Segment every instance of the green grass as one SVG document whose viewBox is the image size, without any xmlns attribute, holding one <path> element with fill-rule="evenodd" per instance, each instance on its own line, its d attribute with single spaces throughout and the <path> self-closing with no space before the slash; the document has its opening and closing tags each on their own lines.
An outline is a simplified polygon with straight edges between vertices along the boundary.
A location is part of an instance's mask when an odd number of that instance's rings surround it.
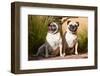
<svg viewBox="0 0 100 76">
<path fill-rule="evenodd" d="M 88 49 L 88 37 L 87 30 L 85 28 L 84 30 L 78 33 L 78 37 L 79 45 L 79 51 L 83 53 L 88 51 L 87 47 Z"/>
</svg>

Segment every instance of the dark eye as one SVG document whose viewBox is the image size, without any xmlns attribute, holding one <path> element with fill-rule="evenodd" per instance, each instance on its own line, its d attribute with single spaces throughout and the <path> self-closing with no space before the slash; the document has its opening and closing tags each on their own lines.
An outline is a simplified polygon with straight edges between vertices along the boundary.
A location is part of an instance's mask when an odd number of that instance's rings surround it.
<svg viewBox="0 0 100 76">
<path fill-rule="evenodd" d="M 76 27 L 77 27 L 77 25 L 73 25 Z"/>
<path fill-rule="evenodd" d="M 54 27 L 55 27 L 55 25 L 51 25 Z"/>
<path fill-rule="evenodd" d="M 54 28 L 57 26 L 53 25 L 51 26 Z"/>
</svg>

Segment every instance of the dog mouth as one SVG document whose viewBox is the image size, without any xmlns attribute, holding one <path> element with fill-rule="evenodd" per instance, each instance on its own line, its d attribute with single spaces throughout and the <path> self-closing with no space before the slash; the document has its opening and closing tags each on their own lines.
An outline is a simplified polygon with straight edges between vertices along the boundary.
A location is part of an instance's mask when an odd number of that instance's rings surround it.
<svg viewBox="0 0 100 76">
<path fill-rule="evenodd" d="M 77 31 L 77 26 L 75 25 L 70 25 L 69 28 L 70 31 L 74 33 Z"/>
<path fill-rule="evenodd" d="M 57 30 L 56 26 L 50 26 L 49 25 L 48 30 L 53 32 Z"/>
</svg>

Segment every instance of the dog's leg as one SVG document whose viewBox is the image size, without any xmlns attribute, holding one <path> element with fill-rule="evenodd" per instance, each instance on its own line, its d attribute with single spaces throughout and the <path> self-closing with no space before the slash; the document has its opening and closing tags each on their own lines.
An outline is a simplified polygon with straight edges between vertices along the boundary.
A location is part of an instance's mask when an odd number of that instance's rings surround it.
<svg viewBox="0 0 100 76">
<path fill-rule="evenodd" d="M 48 48 L 46 44 L 45 51 L 45 57 L 46 57 L 50 56 L 48 54 Z"/>
<path fill-rule="evenodd" d="M 75 46 L 75 55 L 78 55 L 78 41 Z"/>
<path fill-rule="evenodd" d="M 66 54 L 66 50 L 64 49 L 66 49 L 66 45 L 65 38 L 63 38 L 62 49 L 63 58 Z"/>
<path fill-rule="evenodd" d="M 36 55 L 37 56 L 39 56 L 41 52 L 41 47 L 40 47 L 37 52 Z"/>
<path fill-rule="evenodd" d="M 63 56 L 67 55 L 66 54 L 66 51 L 65 53 L 66 50 L 65 51 L 66 48 L 65 41 L 63 44 Z"/>
<path fill-rule="evenodd" d="M 60 56 L 63 56 L 62 52 L 63 54 L 62 49 L 62 44 L 60 44 Z"/>
<path fill-rule="evenodd" d="M 40 46 L 36 54 L 36 56 L 38 56 L 42 54 L 44 50 L 45 46 L 45 44 L 44 44 Z"/>
</svg>

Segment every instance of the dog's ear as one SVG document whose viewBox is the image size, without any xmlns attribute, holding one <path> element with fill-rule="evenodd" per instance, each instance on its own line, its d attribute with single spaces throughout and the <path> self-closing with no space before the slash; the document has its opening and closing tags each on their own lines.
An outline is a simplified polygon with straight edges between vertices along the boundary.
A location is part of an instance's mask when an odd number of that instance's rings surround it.
<svg viewBox="0 0 100 76">
<path fill-rule="evenodd" d="M 51 24 L 51 23 L 52 22 L 48 23 L 48 26 L 52 25 Z"/>
<path fill-rule="evenodd" d="M 79 28 L 79 22 L 76 22 L 78 26 Z"/>
<path fill-rule="evenodd" d="M 67 25 L 72 21 L 69 21 L 71 20 L 67 21 Z"/>
<path fill-rule="evenodd" d="M 61 19 L 61 23 L 64 23 L 66 20 L 67 22 L 67 19 L 69 18 L 65 17 Z"/>
</svg>

